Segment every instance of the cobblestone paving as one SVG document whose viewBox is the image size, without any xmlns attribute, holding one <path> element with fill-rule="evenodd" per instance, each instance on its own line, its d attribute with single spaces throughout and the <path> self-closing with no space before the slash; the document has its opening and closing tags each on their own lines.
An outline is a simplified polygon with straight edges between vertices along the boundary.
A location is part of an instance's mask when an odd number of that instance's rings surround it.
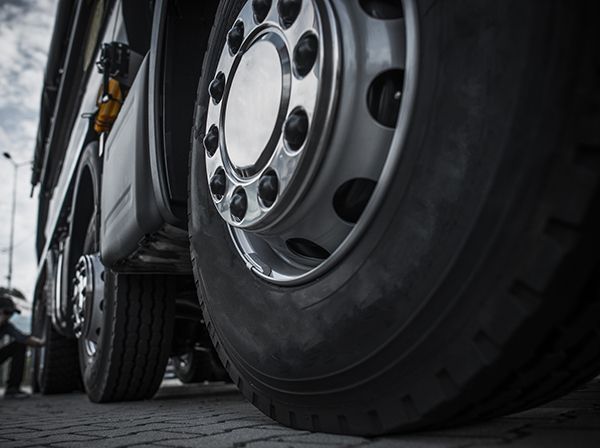
<svg viewBox="0 0 600 448">
<path fill-rule="evenodd" d="M 504 446 L 531 448 L 551 448 L 555 447 L 592 448 L 600 447 L 600 378 L 572 394 L 533 410 L 471 426 L 404 436 L 390 436 L 371 439 L 331 435 L 292 430 L 276 424 L 249 405 L 233 387 L 220 385 L 181 386 L 172 381 L 167 381 L 153 400 L 142 402 L 98 405 L 90 403 L 84 395 L 76 394 L 43 397 L 37 396 L 21 401 L 0 401 L 0 447 L 29 447 L 33 446 L 54 447 L 181 447 L 226 448 L 231 447 L 264 448 L 335 448 L 339 447 L 376 448 L 400 447 L 411 448 L 471 448 Z"/>
</svg>

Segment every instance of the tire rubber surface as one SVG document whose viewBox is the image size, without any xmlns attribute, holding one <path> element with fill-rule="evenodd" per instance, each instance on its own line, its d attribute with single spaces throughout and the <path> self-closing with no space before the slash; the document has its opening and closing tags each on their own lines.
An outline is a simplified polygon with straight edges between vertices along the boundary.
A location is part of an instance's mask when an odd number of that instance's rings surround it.
<svg viewBox="0 0 600 448">
<path fill-rule="evenodd" d="M 157 391 L 162 381 L 170 352 L 174 311 L 174 306 L 171 294 L 173 282 L 170 278 L 158 275 L 147 276 L 139 275 L 119 275 L 106 271 L 104 326 L 97 345 L 97 353 L 92 357 L 82 355 L 82 343 L 80 343 L 81 370 L 86 392 L 93 402 L 131 401 L 151 398 Z"/>
</svg>

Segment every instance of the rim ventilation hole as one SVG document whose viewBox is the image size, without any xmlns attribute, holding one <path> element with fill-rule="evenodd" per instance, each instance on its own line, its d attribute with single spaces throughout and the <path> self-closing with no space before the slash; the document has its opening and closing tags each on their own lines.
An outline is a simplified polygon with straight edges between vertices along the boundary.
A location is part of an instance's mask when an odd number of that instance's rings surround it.
<svg viewBox="0 0 600 448">
<path fill-rule="evenodd" d="M 214 197 L 218 200 L 222 199 L 225 194 L 227 181 L 225 173 L 223 169 L 219 168 L 211 179 L 210 182 L 210 190 Z"/>
<path fill-rule="evenodd" d="M 305 111 L 301 109 L 297 109 L 292 112 L 287 119 L 284 125 L 284 138 L 289 148 L 297 152 L 303 145 L 306 139 L 308 132 L 309 122 L 308 117 Z"/>
<path fill-rule="evenodd" d="M 279 190 L 279 184 L 277 175 L 272 169 L 262 176 L 259 182 L 258 187 L 258 194 L 261 201 L 265 207 L 270 207 L 273 205 L 277 198 Z"/>
<path fill-rule="evenodd" d="M 349 223 L 356 224 L 360 218 L 370 199 L 377 183 L 373 180 L 364 178 L 357 178 L 348 181 L 341 185 L 337 190 L 334 196 L 333 202 L 333 206 L 336 213 L 342 220 Z"/>
<path fill-rule="evenodd" d="M 294 238 L 286 240 L 286 244 L 289 250 L 295 254 L 304 257 L 323 260 L 328 258 L 330 254 L 327 250 L 315 243 L 309 240 L 301 238 Z"/>
<path fill-rule="evenodd" d="M 317 58 L 319 42 L 317 37 L 311 33 L 303 36 L 295 47 L 293 57 L 296 74 L 301 77 L 305 77 L 310 72 L 314 66 Z"/>
<path fill-rule="evenodd" d="M 263 22 L 266 18 L 269 12 L 272 5 L 272 0 L 253 0 L 252 4 L 253 8 L 255 21 L 259 23 Z"/>
<path fill-rule="evenodd" d="M 245 31 L 243 22 L 240 20 L 238 20 L 231 29 L 228 33 L 227 37 L 227 41 L 229 48 L 230 52 L 235 55 L 239 50 L 242 44 L 244 39 L 244 35 Z"/>
<path fill-rule="evenodd" d="M 360 4 L 363 10 L 370 16 L 374 18 L 386 20 L 403 18 L 404 16 L 402 5 L 400 1 L 396 0 L 360 0 Z"/>
<path fill-rule="evenodd" d="M 404 81 L 404 71 L 396 69 L 387 71 L 379 75 L 372 83 L 369 89 L 367 97 L 367 104 L 372 117 L 378 122 L 384 126 L 389 127 L 395 127 L 398 119 L 402 97 L 402 92 Z"/>
<path fill-rule="evenodd" d="M 235 191 L 231 200 L 230 207 L 230 211 L 232 218 L 238 222 L 242 221 L 244 219 L 247 209 L 247 196 L 245 190 L 240 188 Z"/>
<path fill-rule="evenodd" d="M 278 5 L 278 12 L 280 16 L 281 22 L 284 28 L 288 28 L 292 26 L 295 21 L 300 13 L 302 5 L 302 0 L 279 0 Z"/>
</svg>

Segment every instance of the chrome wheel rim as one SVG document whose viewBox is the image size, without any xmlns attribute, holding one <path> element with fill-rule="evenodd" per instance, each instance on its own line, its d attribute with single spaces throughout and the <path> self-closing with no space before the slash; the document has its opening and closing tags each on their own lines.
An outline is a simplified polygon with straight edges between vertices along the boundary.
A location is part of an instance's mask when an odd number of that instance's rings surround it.
<svg viewBox="0 0 600 448">
<path fill-rule="evenodd" d="M 76 337 L 81 340 L 85 350 L 85 354 L 89 357 L 93 357 L 97 351 L 98 338 L 101 334 L 103 325 L 104 299 L 104 267 L 100 260 L 99 254 L 84 255 L 78 260 L 73 281 L 73 309 L 74 331 Z"/>
<path fill-rule="evenodd" d="M 206 118 L 204 144 L 207 178 L 214 205 L 227 226 L 240 256 L 251 271 L 264 279 L 277 284 L 293 285 L 316 279 L 341 260 L 364 232 L 386 193 L 398 163 L 414 102 L 418 48 L 415 0 L 393 2 L 322 0 L 254 0 L 246 3 L 228 34 L 209 92 L 211 98 Z"/>
</svg>

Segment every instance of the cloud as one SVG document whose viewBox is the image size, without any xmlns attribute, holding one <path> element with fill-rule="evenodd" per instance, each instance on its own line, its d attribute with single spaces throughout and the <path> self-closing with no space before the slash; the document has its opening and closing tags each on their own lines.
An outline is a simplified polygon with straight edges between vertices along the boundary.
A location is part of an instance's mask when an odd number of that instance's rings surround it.
<svg viewBox="0 0 600 448">
<path fill-rule="evenodd" d="M 0 0 L 0 53 L 2 60 L 0 67 L 0 152 L 10 152 L 13 159 L 19 162 L 32 160 L 38 123 L 40 99 L 44 72 L 57 2 L 56 0 Z M 29 181 L 31 172 L 27 165 L 18 170 L 17 199 L 13 277 L 13 286 L 23 291 L 31 301 L 37 269 L 37 262 L 35 254 L 35 236 L 37 220 L 37 195 L 29 199 L 30 188 Z M 5 285 L 8 265 L 8 253 L 12 191 L 13 168 L 8 160 L 0 157 L 0 285 Z"/>
</svg>

